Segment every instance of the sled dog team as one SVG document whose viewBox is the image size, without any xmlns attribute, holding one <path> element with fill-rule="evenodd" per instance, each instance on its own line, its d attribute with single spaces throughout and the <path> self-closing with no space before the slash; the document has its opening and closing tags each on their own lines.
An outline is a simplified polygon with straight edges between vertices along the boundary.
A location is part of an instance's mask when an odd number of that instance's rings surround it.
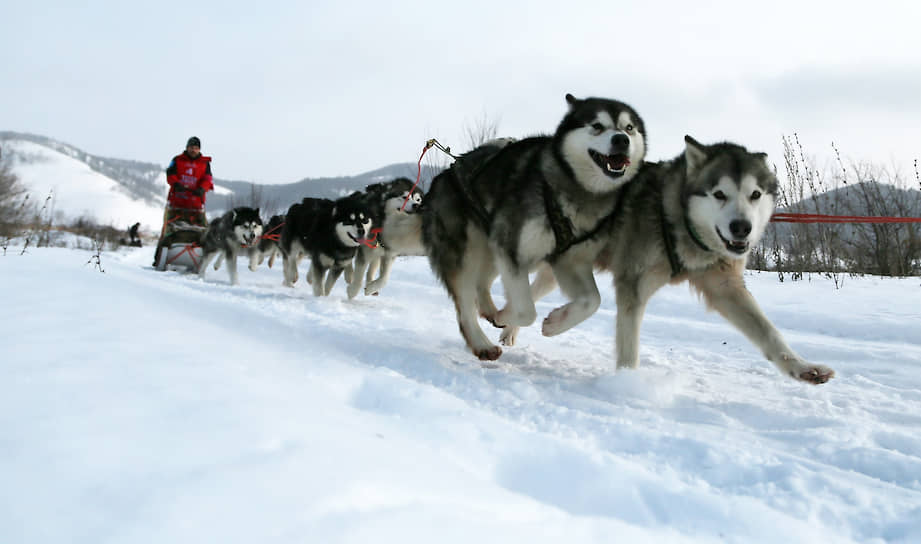
<svg viewBox="0 0 921 544">
<path fill-rule="evenodd" d="M 615 338 L 617 368 L 633 368 L 639 364 L 639 332 L 646 304 L 655 292 L 668 283 L 688 282 L 704 301 L 738 329 L 785 375 L 818 385 L 834 377 L 833 369 L 807 362 L 794 352 L 761 310 L 742 280 L 748 253 L 758 243 L 773 213 L 779 184 L 766 156 L 732 143 L 703 144 L 685 135 L 685 151 L 671 161 L 645 162 L 647 134 L 642 118 L 628 104 L 604 98 L 579 99 L 566 95 L 568 110 L 553 135 L 490 141 L 466 153 L 435 177 L 425 198 L 406 177 L 378 184 L 336 200 L 306 198 L 263 225 L 258 209 L 236 208 L 212 223 L 202 239 L 201 277 L 214 257 L 227 262 L 231 283 L 237 284 L 236 257 L 247 252 L 252 271 L 268 257 L 270 267 L 279 252 L 283 256 L 284 285 L 293 287 L 298 278 L 298 264 L 305 255 L 311 259 L 306 279 L 316 295 L 327 295 L 344 271 L 349 297 L 378 294 L 387 282 L 395 256 L 424 254 L 454 303 L 460 333 L 473 354 L 482 360 L 496 360 L 503 351 L 480 327 L 480 316 L 500 330 L 499 344 L 514 346 L 519 328 L 537 320 L 535 302 L 558 286 L 569 301 L 549 313 L 540 324 L 544 336 L 559 335 L 590 317 L 602 302 L 593 271 L 612 272 L 617 306 Z M 498 309 L 489 292 L 496 277 L 500 277 L 507 304 Z"/>
</svg>

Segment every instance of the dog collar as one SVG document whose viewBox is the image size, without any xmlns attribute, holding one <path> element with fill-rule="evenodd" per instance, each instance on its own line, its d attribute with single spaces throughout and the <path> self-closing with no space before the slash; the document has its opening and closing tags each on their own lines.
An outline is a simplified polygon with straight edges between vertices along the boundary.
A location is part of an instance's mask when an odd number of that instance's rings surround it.
<svg viewBox="0 0 921 544">
<path fill-rule="evenodd" d="M 684 271 L 684 267 L 676 251 L 674 235 L 671 228 L 671 225 L 665 215 L 664 202 L 660 198 L 659 214 L 660 212 L 660 227 L 662 231 L 663 242 L 665 246 L 666 255 L 667 255 L 673 278 L 679 275 Z"/>
<path fill-rule="evenodd" d="M 672 227 L 666 216 L 664 202 L 660 200 L 659 211 L 660 215 L 662 235 L 673 278 L 683 273 L 686 269 L 676 251 L 676 242 Z M 686 214 L 684 218 L 684 223 L 686 230 L 691 238 L 699 247 L 705 251 L 711 251 L 703 242 L 698 234 L 691 224 Z"/>
</svg>

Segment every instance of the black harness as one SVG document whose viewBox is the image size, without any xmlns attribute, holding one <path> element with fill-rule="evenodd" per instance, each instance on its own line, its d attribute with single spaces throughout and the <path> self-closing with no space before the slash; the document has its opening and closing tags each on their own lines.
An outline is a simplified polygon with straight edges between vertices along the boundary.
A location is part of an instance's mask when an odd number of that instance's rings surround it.
<svg viewBox="0 0 921 544">
<path fill-rule="evenodd" d="M 561 206 L 554 196 L 552 189 L 544 176 L 542 176 L 541 190 L 546 215 L 555 239 L 555 248 L 547 257 L 548 261 L 552 263 L 564 253 L 574 246 L 593 238 L 609 224 L 621 211 L 624 200 L 623 196 L 632 180 L 619 189 L 612 211 L 604 217 L 591 229 L 577 236 L 571 220 L 563 211 Z M 454 176 L 451 176 L 453 186 L 463 199 L 466 205 L 485 234 L 489 235 L 492 223 L 492 213 L 485 208 L 475 194 L 466 180 L 474 179 L 483 165 L 469 173 L 464 171 L 463 164 L 462 156 L 452 164 L 451 168 L 455 169 Z"/>
<path fill-rule="evenodd" d="M 578 236 L 575 235 L 573 224 L 569 217 L 565 215 L 559 203 L 554 197 L 548 182 L 544 179 L 542 186 L 542 194 L 549 223 L 554 233 L 556 243 L 554 251 L 546 258 L 551 264 L 561 255 L 574 246 L 595 237 L 601 230 L 605 229 L 614 218 L 619 215 L 623 206 L 625 192 L 627 191 L 632 180 L 617 190 L 616 200 L 611 212 L 598 221 L 594 227 Z"/>
<path fill-rule="evenodd" d="M 676 248 L 676 242 L 671 223 L 666 218 L 664 203 L 664 199 L 660 199 L 660 203 L 659 210 L 663 239 L 673 278 L 687 271 L 685 267 L 677 253 Z M 684 222 L 685 229 L 696 245 L 705 251 L 712 251 L 703 242 L 691 225 L 685 213 Z"/>
<path fill-rule="evenodd" d="M 484 232 L 489 233 L 491 222 L 491 215 L 474 195 L 470 186 L 463 180 L 468 179 L 473 179 L 480 169 L 475 169 L 468 174 L 463 171 L 463 159 L 459 158 L 453 164 L 451 168 L 455 170 L 454 175 L 450 177 L 453 186 L 462 197 L 467 207 L 473 214 L 475 219 L 480 225 Z"/>
</svg>

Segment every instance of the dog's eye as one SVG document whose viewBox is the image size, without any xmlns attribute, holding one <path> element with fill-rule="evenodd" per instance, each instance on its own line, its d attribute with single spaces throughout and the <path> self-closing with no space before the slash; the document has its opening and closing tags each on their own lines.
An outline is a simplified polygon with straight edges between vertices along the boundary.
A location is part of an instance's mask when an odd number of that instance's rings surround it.
<svg viewBox="0 0 921 544">
<path fill-rule="evenodd" d="M 632 134 L 634 133 L 635 129 L 634 125 L 630 124 L 628 124 L 624 129 L 627 133 Z"/>
<path fill-rule="evenodd" d="M 713 193 L 713 197 L 717 199 L 718 200 L 726 200 L 726 195 L 721 191 L 717 191 Z"/>
<path fill-rule="evenodd" d="M 598 122 L 596 122 L 591 125 L 592 129 L 598 133 L 602 133 L 605 129 L 604 125 Z"/>
<path fill-rule="evenodd" d="M 751 194 L 751 200 L 758 200 L 762 195 L 762 193 L 760 191 L 756 190 Z"/>
</svg>

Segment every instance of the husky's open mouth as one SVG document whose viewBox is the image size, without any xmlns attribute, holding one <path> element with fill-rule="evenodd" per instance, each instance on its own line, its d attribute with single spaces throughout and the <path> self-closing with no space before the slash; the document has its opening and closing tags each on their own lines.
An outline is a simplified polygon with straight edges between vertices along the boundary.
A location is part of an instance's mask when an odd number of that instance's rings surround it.
<svg viewBox="0 0 921 544">
<path fill-rule="evenodd" d="M 748 240 L 744 240 L 738 241 L 734 240 L 730 240 L 723 236 L 719 229 L 720 228 L 716 228 L 716 232 L 724 244 L 727 249 L 731 252 L 738 254 L 743 254 L 748 250 L 749 244 Z"/>
<path fill-rule="evenodd" d="M 589 148 L 589 155 L 593 160 L 608 176 L 616 178 L 622 176 L 625 172 L 626 168 L 631 164 L 629 157 L 625 154 L 620 154 L 606 155 Z"/>
<path fill-rule="evenodd" d="M 350 233 L 347 233 L 349 238 L 357 245 L 364 245 L 370 247 L 376 247 L 376 240 L 371 238 L 363 237 L 358 237 L 354 236 Z"/>
</svg>

